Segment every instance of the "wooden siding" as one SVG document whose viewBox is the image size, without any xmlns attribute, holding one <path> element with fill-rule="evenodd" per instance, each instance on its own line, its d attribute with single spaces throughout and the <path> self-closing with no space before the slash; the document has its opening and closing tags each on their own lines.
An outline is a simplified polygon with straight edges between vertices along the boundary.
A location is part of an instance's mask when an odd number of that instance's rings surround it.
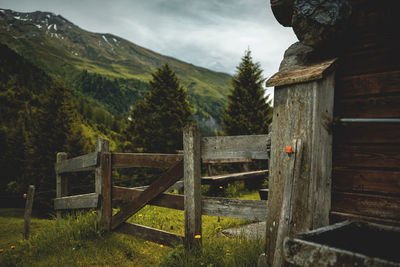
<svg viewBox="0 0 400 267">
<path fill-rule="evenodd" d="M 397 25 L 397 10 L 395 6 L 396 1 L 386 0 L 382 1 L 368 0 L 350 0 L 353 6 L 352 15 L 343 53 L 339 58 L 336 81 L 334 117 L 347 118 L 400 118 L 400 40 Z M 400 222 L 400 123 L 348 123 L 344 125 L 336 125 L 334 135 L 332 193 L 332 213 L 336 219 L 356 218 L 373 220 L 384 223 Z"/>
</svg>

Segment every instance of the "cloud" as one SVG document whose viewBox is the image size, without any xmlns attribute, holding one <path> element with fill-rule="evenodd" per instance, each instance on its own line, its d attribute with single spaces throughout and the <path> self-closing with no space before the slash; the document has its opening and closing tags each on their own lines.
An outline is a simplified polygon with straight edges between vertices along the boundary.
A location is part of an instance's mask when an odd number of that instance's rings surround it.
<svg viewBox="0 0 400 267">
<path fill-rule="evenodd" d="M 285 28 L 278 23 L 273 16 L 268 0 L 147 0 L 121 0 L 115 1 L 95 0 L 38 0 L 34 1 L 26 0 L 3 0 L 2 7 L 16 10 L 29 12 L 37 10 L 54 12 L 63 16 L 83 29 L 96 32 L 112 33 L 156 52 L 214 70 L 233 74 L 245 51 L 249 47 L 252 52 L 253 60 L 260 62 L 264 72 L 264 76 L 268 77 L 277 71 L 285 49 L 292 43 L 296 41 L 295 35 L 290 28 Z"/>
</svg>

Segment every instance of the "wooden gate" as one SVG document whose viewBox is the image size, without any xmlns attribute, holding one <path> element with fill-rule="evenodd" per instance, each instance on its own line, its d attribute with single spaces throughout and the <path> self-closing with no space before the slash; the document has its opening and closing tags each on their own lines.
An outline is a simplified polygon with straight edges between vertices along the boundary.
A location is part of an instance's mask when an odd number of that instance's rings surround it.
<svg viewBox="0 0 400 267">
<path fill-rule="evenodd" d="M 57 182 L 57 198 L 53 201 L 59 217 L 61 210 L 88 208 L 96 208 L 107 232 L 112 230 L 133 235 L 140 238 L 170 246 L 184 242 L 187 248 L 201 243 L 201 215 L 219 216 L 263 221 L 266 217 L 267 200 L 249 200 L 205 197 L 201 197 L 201 184 L 238 179 L 250 179 L 255 176 L 266 175 L 267 171 L 263 170 L 223 176 L 205 177 L 201 178 L 201 163 L 215 163 L 248 162 L 254 159 L 268 159 L 267 146 L 270 140 L 269 135 L 216 137 L 200 138 L 198 128 L 192 125 L 184 130 L 184 154 L 117 153 L 110 153 L 107 140 L 99 139 L 96 146 L 96 152 L 71 159 L 66 159 L 66 153 L 58 153 L 56 166 Z M 176 209 L 183 210 L 185 215 L 185 236 L 183 236 L 153 228 L 127 222 L 126 220 L 141 209 L 147 204 Z M 112 186 L 112 169 L 146 167 L 167 169 L 154 183 L 144 188 L 128 188 L 116 186 Z M 72 196 L 68 196 L 67 179 L 64 174 L 70 172 L 84 171 L 95 170 L 95 193 Z M 183 177 L 184 195 L 163 193 Z M 112 200 L 120 200 L 125 202 L 118 213 L 112 215 Z"/>
</svg>

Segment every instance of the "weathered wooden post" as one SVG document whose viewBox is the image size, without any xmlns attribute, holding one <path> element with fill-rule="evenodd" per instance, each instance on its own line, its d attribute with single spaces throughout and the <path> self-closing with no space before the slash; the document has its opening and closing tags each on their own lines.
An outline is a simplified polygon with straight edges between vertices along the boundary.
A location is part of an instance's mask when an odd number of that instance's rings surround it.
<svg viewBox="0 0 400 267">
<path fill-rule="evenodd" d="M 56 198 L 58 198 L 69 195 L 68 194 L 68 178 L 63 176 L 63 175 L 57 173 L 56 178 Z M 57 155 L 56 162 L 59 163 L 67 159 L 67 153 L 63 152 L 58 152 Z M 61 218 L 62 212 L 61 210 L 58 210 L 56 214 L 57 218 Z"/>
<path fill-rule="evenodd" d="M 285 261 L 282 254 L 282 242 L 286 236 L 328 225 L 331 195 L 332 145 L 332 133 L 334 90 L 334 76 L 333 65 L 335 60 L 328 61 L 302 66 L 293 66 L 282 70 L 267 81 L 267 86 L 275 86 L 271 150 L 269 192 L 266 225 L 266 258 L 269 266 L 282 266 Z M 295 155 L 290 156 L 290 148 L 297 149 L 293 143 L 295 139 L 301 140 L 302 154 L 298 150 Z M 294 164 L 293 159 L 301 159 L 296 165 L 295 169 L 288 167 Z"/>
<path fill-rule="evenodd" d="M 28 189 L 27 197 L 26 201 L 24 217 L 24 222 L 23 239 L 27 239 L 29 238 L 30 226 L 30 222 L 32 211 L 33 201 L 34 197 L 35 187 L 34 185 L 30 185 Z"/>
<path fill-rule="evenodd" d="M 201 162 L 200 139 L 199 127 L 192 125 L 185 127 L 183 135 L 184 157 L 184 197 L 185 231 L 185 245 L 187 248 L 191 248 L 201 244 L 202 232 L 201 207 Z"/>
<path fill-rule="evenodd" d="M 99 138 L 98 137 L 96 144 L 96 152 L 98 152 L 98 155 L 99 163 L 95 170 L 95 191 L 98 196 L 102 196 L 103 191 L 104 179 L 104 171 L 106 163 L 105 161 L 109 158 L 104 155 L 109 152 L 109 141 L 105 139 Z M 104 222 L 103 213 L 103 199 L 100 198 L 100 205 L 98 205 L 97 210 L 98 215 Z"/>
<path fill-rule="evenodd" d="M 111 231 L 112 206 L 112 172 L 111 157 L 111 153 L 104 153 L 103 156 L 102 166 L 103 168 L 103 176 L 102 199 L 102 212 L 104 229 L 107 231 Z"/>
</svg>

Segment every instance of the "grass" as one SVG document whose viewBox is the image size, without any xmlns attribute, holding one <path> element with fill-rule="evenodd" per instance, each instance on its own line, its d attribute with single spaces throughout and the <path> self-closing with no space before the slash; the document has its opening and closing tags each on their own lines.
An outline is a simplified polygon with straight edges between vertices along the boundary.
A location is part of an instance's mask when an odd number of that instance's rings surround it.
<svg viewBox="0 0 400 267">
<path fill-rule="evenodd" d="M 155 266 L 254 266 L 264 246 L 264 240 L 257 240 L 249 241 L 244 238 L 228 238 L 220 233 L 223 229 L 246 223 L 249 221 L 225 218 L 220 218 L 208 216 L 203 216 L 203 248 L 187 252 L 182 245 L 173 249 L 127 235 L 115 233 L 104 233 L 97 220 L 97 216 L 89 212 L 80 213 L 76 216 L 71 216 L 61 220 L 51 220 L 32 218 L 31 225 L 31 238 L 27 241 L 22 241 L 23 209 L 0 209 L 0 249 L 4 250 L 0 255 L 0 266 Z M 184 235 L 184 216 L 182 211 L 151 206 L 147 206 L 128 220 L 133 222 Z M 244 198 L 256 199 L 256 193 L 244 195 Z M 16 246 L 12 250 L 11 246 Z"/>
</svg>

